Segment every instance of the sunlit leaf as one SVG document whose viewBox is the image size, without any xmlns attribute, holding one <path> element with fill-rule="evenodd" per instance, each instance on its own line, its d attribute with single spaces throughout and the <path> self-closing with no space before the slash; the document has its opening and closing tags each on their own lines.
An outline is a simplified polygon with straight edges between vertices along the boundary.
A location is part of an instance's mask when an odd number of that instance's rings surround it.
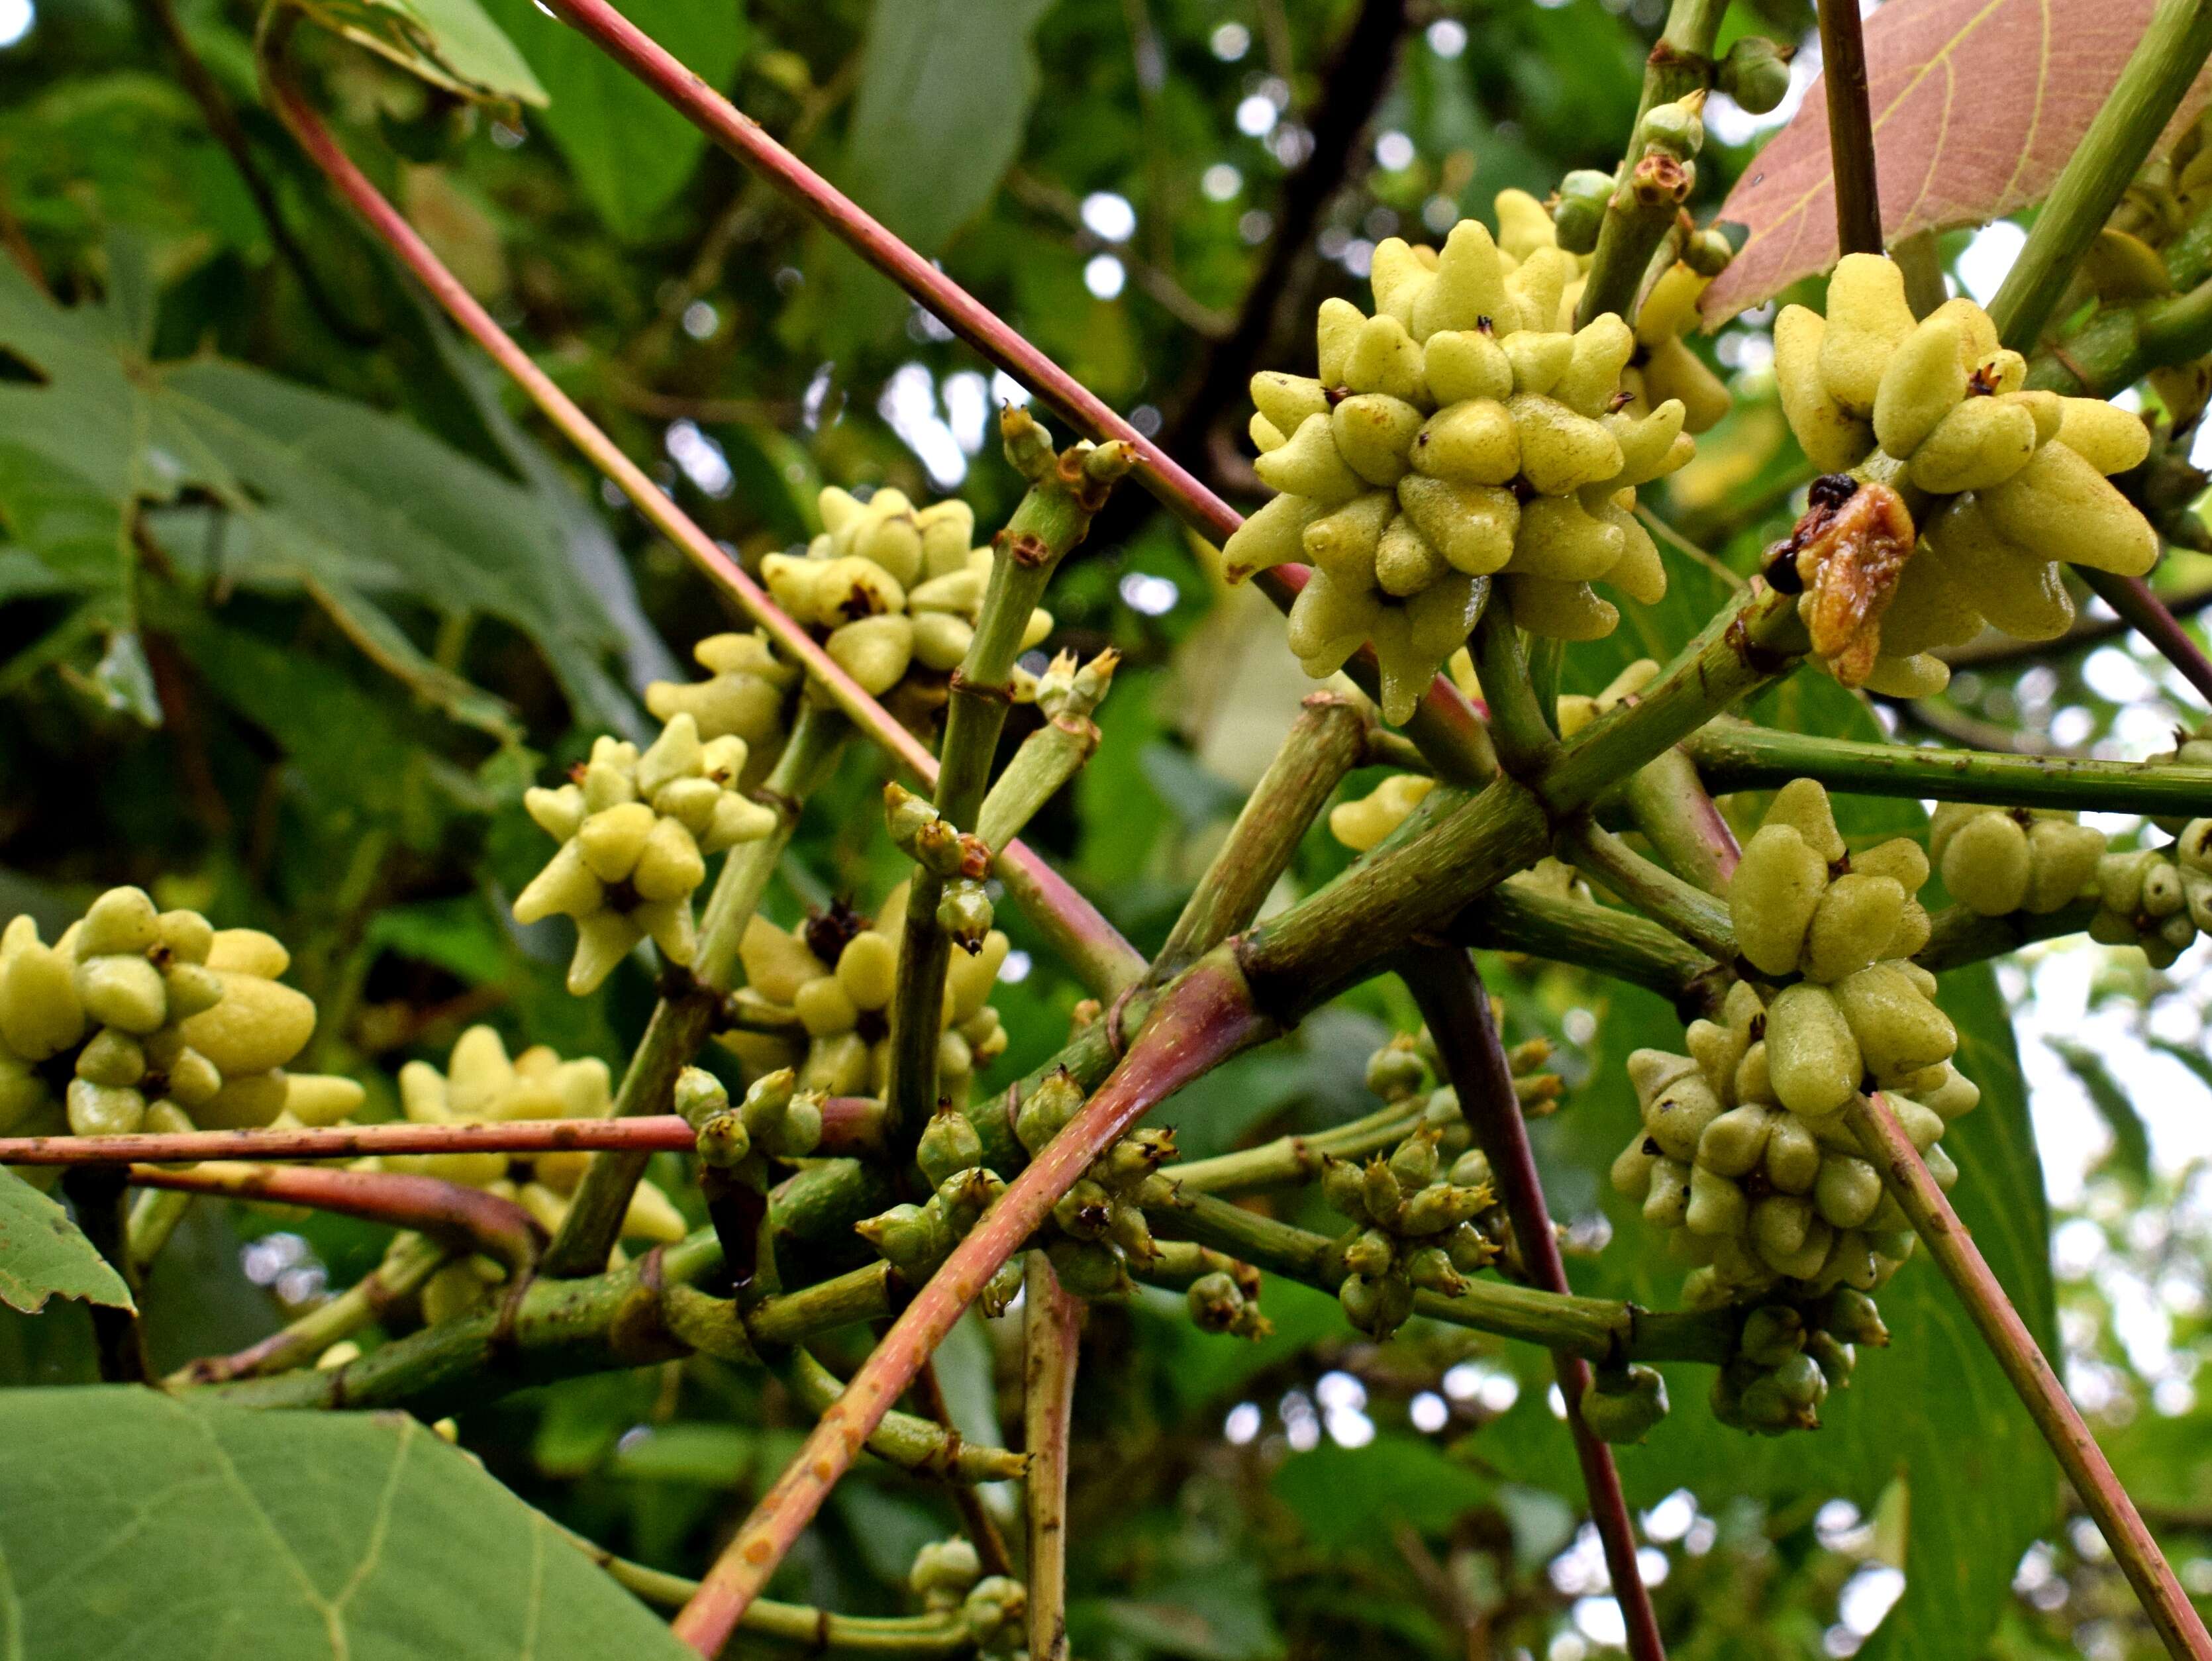
<svg viewBox="0 0 2212 1661">
<path fill-rule="evenodd" d="M 80 1299 L 122 1308 L 134 1307 L 124 1281 L 58 1204 L 6 1167 L 0 1167 L 0 1301 L 26 1314 L 37 1314 L 52 1296 Z"/>
<path fill-rule="evenodd" d="M 1865 36 L 1883 230 L 1892 244 L 1920 231 L 1972 225 L 2011 214 L 2041 199 L 2078 145 L 2151 17 L 2154 0 L 1891 0 L 1867 18 Z M 1707 324 L 1715 324 L 1832 265 L 1838 248 L 1824 81 L 1816 82 L 1792 121 L 1755 157 L 1718 215 L 1748 228 L 1749 239 L 1700 301 Z M 2208 85 L 2202 79 L 2176 119 L 2185 123 L 2203 103 Z"/>
</svg>

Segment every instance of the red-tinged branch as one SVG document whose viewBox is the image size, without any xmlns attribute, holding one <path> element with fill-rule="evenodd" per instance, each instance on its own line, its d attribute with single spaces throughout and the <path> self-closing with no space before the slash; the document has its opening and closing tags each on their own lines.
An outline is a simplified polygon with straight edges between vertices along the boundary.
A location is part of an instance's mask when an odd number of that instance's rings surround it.
<svg viewBox="0 0 2212 1661">
<path fill-rule="evenodd" d="M 309 156 L 377 237 L 386 245 L 470 337 L 522 388 L 549 421 L 712 581 L 732 596 L 744 611 L 821 685 L 854 726 L 927 787 L 934 789 L 938 765 L 923 744 L 858 684 L 799 624 L 778 608 L 763 589 L 575 404 L 502 329 L 353 162 L 299 90 L 282 58 L 281 30 L 271 30 L 262 62 L 269 101 Z M 1019 878 L 1008 885 L 1054 908 L 1047 932 L 1091 946 L 1076 965 L 1137 958 L 1133 948 L 1101 954 L 1099 943 L 1119 938 L 1100 912 L 1051 872 L 1040 857 L 1018 841 L 999 855 L 999 865 Z"/>
<path fill-rule="evenodd" d="M 1231 956 L 1224 950 L 1200 961 L 1179 981 L 1119 1067 L 1066 1127 L 1027 1167 L 910 1303 L 731 1542 L 675 1623 L 676 1634 L 703 1655 L 715 1656 L 855 1457 L 858 1449 L 1000 1267 L 1026 1243 L 1058 1201 L 1113 1141 L 1151 1107 L 1229 1056 L 1273 1034 L 1275 1025 L 1256 1013 Z"/>
<path fill-rule="evenodd" d="M 1818 15 L 1826 87 L 1830 149 L 1840 253 L 1883 253 L 1885 246 L 1881 217 L 1867 64 L 1859 0 L 1819 0 Z"/>
<path fill-rule="evenodd" d="M 543 1245 L 543 1233 L 521 1206 L 487 1191 L 433 1177 L 404 1173 L 210 1162 L 179 1170 L 135 1164 L 127 1172 L 131 1185 L 308 1208 L 416 1231 L 459 1248 L 485 1254 L 520 1274 L 534 1263 Z"/>
<path fill-rule="evenodd" d="M 1473 1135 L 1487 1157 L 1510 1217 L 1524 1274 L 1537 1287 L 1562 1295 L 1571 1289 L 1488 996 L 1468 952 L 1457 947 L 1417 947 L 1407 953 L 1404 976 L 1425 1018 Z M 1579 1407 L 1591 1378 L 1589 1363 L 1577 1354 L 1555 1350 L 1554 1365 L 1604 1555 L 1635 1661 L 1664 1661 L 1665 1650 L 1638 1563 L 1632 1523 L 1609 1447 L 1588 1429 Z"/>
<path fill-rule="evenodd" d="M 1029 1652 L 1033 1661 L 1067 1661 L 1068 1646 L 1066 1612 L 1066 1508 L 1071 1420 L 1084 1305 L 1062 1288 L 1045 1252 L 1031 1251 L 1026 1265 L 1024 1310 L 1024 1449 L 1031 1460 L 1027 1479 Z"/>
<path fill-rule="evenodd" d="M 2141 635 L 2171 663 L 2208 702 L 2212 702 L 2212 660 L 2160 598 L 2143 579 L 2076 567 L 2091 588 L 2111 606 L 2124 622 Z"/>
<path fill-rule="evenodd" d="M 1218 545 L 1241 525 L 1241 516 L 1145 435 L 930 261 L 909 247 L 604 0 L 551 0 L 550 9 L 646 84 L 708 137 L 755 171 L 930 312 L 983 357 L 1032 390 L 1082 435 L 1098 442 L 1120 440 L 1136 455 L 1135 479 L 1180 519 Z M 1488 776 L 1487 744 L 1468 703 L 1448 679 L 1436 678 L 1408 729 L 1443 776 L 1469 783 Z M 1260 585 L 1285 610 L 1305 577 L 1304 568 L 1285 566 Z M 1373 657 L 1363 649 L 1364 666 L 1371 675 Z"/>
<path fill-rule="evenodd" d="M 1887 1183 L 2009 1379 L 2106 1541 L 2171 1656 L 2212 1661 L 2212 1638 L 2178 1583 L 2162 1553 L 2032 1335 L 1886 1102 L 1878 1095 L 1856 1097 L 1844 1110 L 1849 1125 L 1869 1150 L 1878 1148 Z"/>
<path fill-rule="evenodd" d="M 690 1152 L 695 1135 L 680 1116 L 663 1115 L 621 1119 L 522 1120 L 433 1124 L 399 1122 L 371 1125 L 84 1136 L 58 1135 L 0 1139 L 0 1165 L 91 1165 L 222 1160 L 268 1161 L 341 1159 L 376 1155 L 501 1153 L 520 1156 L 563 1151 Z M 824 1156 L 874 1152 L 879 1143 L 880 1104 L 865 1098 L 829 1098 L 823 1102 L 823 1135 L 818 1152 Z"/>
</svg>

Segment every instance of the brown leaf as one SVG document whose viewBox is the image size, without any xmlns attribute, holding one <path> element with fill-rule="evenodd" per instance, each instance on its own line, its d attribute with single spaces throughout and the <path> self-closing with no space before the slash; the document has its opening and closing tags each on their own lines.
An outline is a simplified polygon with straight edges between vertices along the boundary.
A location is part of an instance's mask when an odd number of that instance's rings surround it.
<svg viewBox="0 0 2212 1661">
<path fill-rule="evenodd" d="M 2046 194 L 2116 81 L 2151 16 L 2155 0 L 1889 0 L 1867 19 L 1865 31 L 1882 226 L 1892 244 L 1919 231 L 1978 224 L 2028 207 Z M 1796 117 L 1766 144 L 1738 182 L 1718 216 L 1749 229 L 1747 243 L 1700 299 L 1701 313 L 1710 327 L 1833 264 L 1838 249 L 1823 79 L 1814 82 Z M 2202 76 L 2174 119 L 2178 128 L 2204 106 L 2209 82 Z"/>
</svg>

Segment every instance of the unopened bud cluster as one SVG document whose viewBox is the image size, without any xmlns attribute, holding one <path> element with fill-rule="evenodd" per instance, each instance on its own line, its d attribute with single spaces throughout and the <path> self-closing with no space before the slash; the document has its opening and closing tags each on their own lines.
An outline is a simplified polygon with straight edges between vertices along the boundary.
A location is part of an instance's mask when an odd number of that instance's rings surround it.
<svg viewBox="0 0 2212 1661">
<path fill-rule="evenodd" d="M 1819 1409 L 1830 1393 L 1848 1387 L 1858 1345 L 1887 1346 L 1890 1336 L 1871 1298 L 1847 1285 L 1802 1303 L 1767 1303 L 1749 1310 L 1739 1333 L 1737 1353 L 1715 1376 L 1710 1399 L 1715 1418 L 1734 1427 L 1768 1436 L 1820 1427 Z"/>
<path fill-rule="evenodd" d="M 1929 826 L 1929 853 L 1954 899 L 1969 910 L 1990 917 L 2021 910 L 2038 915 L 2057 910 L 2094 888 L 2106 844 L 2103 832 L 2080 824 L 2072 812 L 1946 803 L 1936 807 Z"/>
<path fill-rule="evenodd" d="M 908 1577 L 908 1587 L 925 1610 L 933 1614 L 958 1612 L 970 1646 L 986 1655 L 1012 1654 L 1024 1633 L 1028 1595 L 1023 1583 L 1003 1576 L 983 1577 L 980 1556 L 969 1541 L 958 1537 L 923 1546 L 916 1555 Z"/>
<path fill-rule="evenodd" d="M 2100 906 L 2087 929 L 2092 938 L 2106 944 L 2140 946 L 2154 968 L 2168 968 L 2202 932 L 2212 933 L 2212 818 L 2187 821 L 2175 841 L 2162 847 L 2106 854 L 2097 863 L 2094 888 Z"/>
<path fill-rule="evenodd" d="M 820 1143 L 823 1123 L 820 1094 L 798 1090 L 795 1074 L 787 1068 L 765 1074 L 751 1082 L 740 1103 L 733 1106 L 721 1081 L 703 1069 L 690 1066 L 679 1074 L 673 1092 L 674 1107 L 693 1129 L 697 1153 L 703 1164 L 720 1170 L 740 1170 L 764 1178 L 767 1159 L 798 1159 L 811 1154 Z"/>
<path fill-rule="evenodd" d="M 50 946 L 29 915 L 15 916 L 0 934 L 0 1134 L 113 1134 L 336 1123 L 362 1102 L 362 1088 L 350 1080 L 284 1072 L 311 1037 L 317 1014 L 312 999 L 278 981 L 289 964 L 285 946 L 254 929 L 216 929 L 195 910 L 161 910 L 140 888 L 107 890 Z"/>
<path fill-rule="evenodd" d="M 1577 259 L 1547 236 L 1516 235 L 1519 253 L 1504 251 L 1478 221 L 1457 224 L 1439 252 L 1386 239 L 1373 256 L 1374 316 L 1339 298 L 1324 301 L 1318 318 L 1318 377 L 1264 373 L 1252 380 L 1258 474 L 1278 494 L 1230 539 L 1224 554 L 1231 581 L 1286 562 L 1306 561 L 1314 569 L 1291 615 L 1290 642 L 1311 675 L 1325 677 L 1369 642 L 1381 666 L 1383 714 L 1393 723 L 1406 721 L 1431 676 L 1467 638 L 1497 576 L 1504 582 L 1520 625 L 1550 636 L 1584 640 L 1611 632 L 1619 613 L 1589 587 L 1599 581 L 1647 604 L 1664 594 L 1665 575 L 1655 546 L 1632 513 L 1635 488 L 1681 465 L 1692 452 L 1681 404 L 1671 399 L 1636 415 L 1622 377 L 1639 350 L 1636 333 L 1611 313 L 1576 331 L 1571 321 L 1581 284 Z"/>
<path fill-rule="evenodd" d="M 570 992 L 582 996 L 596 989 L 637 944 L 649 934 L 671 963 L 689 964 L 698 944 L 690 896 L 706 879 L 705 857 L 771 834 L 778 823 L 774 810 L 751 800 L 737 788 L 749 755 L 747 741 L 732 733 L 704 739 L 694 715 L 678 711 L 648 749 L 602 735 L 572 782 L 526 792 L 525 807 L 537 824 L 562 845 L 546 866 L 514 900 L 514 915 L 524 925 L 560 914 L 574 919 L 578 940 L 566 981 Z"/>
<path fill-rule="evenodd" d="M 1846 254 L 1830 279 L 1826 317 L 1802 306 L 1784 307 L 1775 324 L 1775 372 L 1784 415 L 1808 458 L 1826 474 L 1858 473 L 1932 498 L 1903 528 L 1798 551 L 1796 562 L 1814 651 L 1844 683 L 1903 697 L 1924 697 L 1945 686 L 1949 672 L 1935 652 L 1973 638 L 1986 624 L 2024 640 L 2054 639 L 2072 624 L 2075 608 L 2058 568 L 2064 562 L 2137 577 L 2155 563 L 2159 542 L 2148 520 L 2106 478 L 2136 467 L 2147 455 L 2149 435 L 2139 417 L 2102 400 L 2026 389 L 2026 360 L 2000 344 L 1996 325 L 1973 301 L 1956 298 L 1916 321 L 1897 265 L 1881 255 Z"/>
</svg>

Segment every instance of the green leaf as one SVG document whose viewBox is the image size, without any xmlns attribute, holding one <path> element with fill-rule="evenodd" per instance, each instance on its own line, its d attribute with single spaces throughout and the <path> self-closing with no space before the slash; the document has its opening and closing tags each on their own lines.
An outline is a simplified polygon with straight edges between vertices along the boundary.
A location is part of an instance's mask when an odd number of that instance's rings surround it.
<svg viewBox="0 0 2212 1661">
<path fill-rule="evenodd" d="M 0 1301 L 26 1314 L 37 1314 L 52 1296 L 81 1299 L 126 1310 L 136 1306 L 124 1281 L 59 1205 L 10 1170 L 0 1166 Z"/>
<path fill-rule="evenodd" d="M 2148 1128 L 2131 1099 L 2095 1051 L 2076 1043 L 2059 1040 L 2052 1045 L 2089 1095 L 2091 1103 L 2113 1136 L 2113 1145 L 2106 1162 L 2140 1182 L 2148 1180 L 2151 1152 Z"/>
<path fill-rule="evenodd" d="M 548 1519 L 520 1502 L 469 1458 L 404 1415 L 266 1414 L 113 1387 L 10 1391 L 0 1396 L 0 1629 L 10 1636 L 8 1653 L 63 1661 L 126 1655 L 147 1661 L 245 1652 L 283 1658 L 497 1658 L 555 1653 L 580 1661 L 688 1657 L 661 1621 L 589 1563 Z"/>
<path fill-rule="evenodd" d="M 547 94 L 513 45 L 474 0 L 296 0 L 303 11 L 318 23 L 383 56 L 435 86 L 480 100 L 545 105 Z"/>
<path fill-rule="evenodd" d="M 1425 1533 L 1443 1532 L 1462 1512 L 1492 1499 L 1496 1486 L 1489 1478 L 1457 1463 L 1431 1441 L 1407 1435 L 1382 1435 L 1364 1447 L 1346 1449 L 1328 1439 L 1310 1451 L 1288 1456 L 1270 1484 L 1276 1496 L 1297 1513 L 1308 1536 L 1318 1544 L 1339 1548 L 1388 1547 L 1390 1525 L 1401 1522 Z"/>
<path fill-rule="evenodd" d="M 599 661 L 617 642 L 600 607 L 570 563 L 546 553 L 562 545 L 560 524 L 543 497 L 390 415 L 216 357 L 150 363 L 133 344 L 146 301 L 58 307 L 10 264 L 0 268 L 0 345 L 43 379 L 0 381 L 0 516 L 18 543 L 95 605 L 80 628 L 130 626 L 132 515 L 144 514 L 155 542 L 185 582 L 311 598 L 369 659 L 459 720 L 504 735 L 511 720 L 500 703 L 428 658 L 386 607 L 390 601 L 501 618 L 536 642 L 585 725 L 616 726 L 628 705 Z M 143 276 L 131 277 L 132 249 L 118 242 L 109 255 L 115 292 L 143 295 Z"/>
<path fill-rule="evenodd" d="M 847 151 L 851 190 L 861 204 L 922 253 L 934 253 L 988 202 L 1018 151 L 1039 80 L 1030 33 L 1051 0 L 877 0 L 865 44 Z"/>
<path fill-rule="evenodd" d="M 550 95 L 550 105 L 539 120 L 564 155 L 580 189 L 609 228 L 625 240 L 640 240 L 692 173 L 707 142 L 699 130 L 582 34 L 550 17 L 532 0 L 483 0 L 493 18 L 521 46 Z M 627 0 L 623 14 L 712 88 L 724 88 L 744 53 L 749 33 L 740 0 Z"/>
</svg>

